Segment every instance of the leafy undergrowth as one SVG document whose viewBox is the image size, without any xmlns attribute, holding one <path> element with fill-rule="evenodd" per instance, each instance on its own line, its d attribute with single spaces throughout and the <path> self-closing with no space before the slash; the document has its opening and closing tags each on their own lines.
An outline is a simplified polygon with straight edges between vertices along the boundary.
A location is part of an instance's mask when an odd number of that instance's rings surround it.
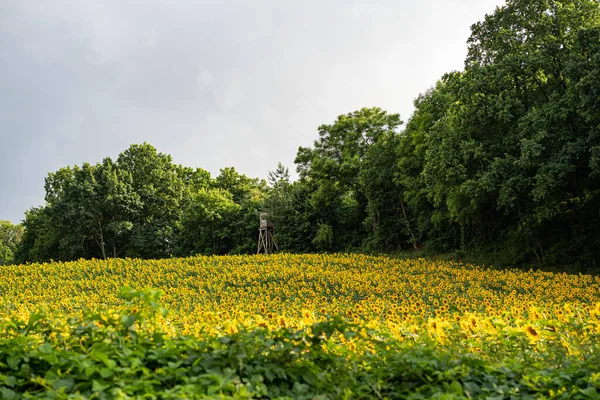
<svg viewBox="0 0 600 400">
<path fill-rule="evenodd" d="M 116 399 L 139 398 L 162 399 L 226 398 L 333 399 L 378 398 L 449 399 L 472 398 L 498 399 L 519 398 L 600 398 L 600 345 L 595 337 L 569 349 L 559 342 L 548 341 L 543 347 L 523 335 L 511 334 L 489 337 L 455 337 L 444 344 L 429 339 L 426 334 L 414 334 L 404 340 L 364 325 L 351 324 L 338 317 L 301 329 L 283 328 L 275 330 L 260 327 L 223 336 L 169 336 L 161 332 L 155 318 L 168 312 L 159 305 L 160 292 L 150 290 L 138 291 L 129 290 L 123 292 L 129 304 L 118 312 L 87 314 L 62 321 L 37 313 L 31 315 L 28 321 L 9 319 L 0 324 L 0 398 L 5 399 L 40 398 L 73 399 Z"/>
</svg>

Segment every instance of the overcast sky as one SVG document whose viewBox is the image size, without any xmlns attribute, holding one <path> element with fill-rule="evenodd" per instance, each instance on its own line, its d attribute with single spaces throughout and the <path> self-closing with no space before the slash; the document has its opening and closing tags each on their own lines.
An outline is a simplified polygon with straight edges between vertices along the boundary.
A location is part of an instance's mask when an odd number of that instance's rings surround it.
<svg viewBox="0 0 600 400">
<path fill-rule="evenodd" d="M 445 72 L 462 69 L 470 27 L 504 2 L 497 0 L 321 0 L 317 1 L 89 0 L 0 0 L 0 218 L 19 222 L 28 208 L 43 204 L 45 175 L 64 166 L 98 161 L 107 156 L 114 158 L 132 143 L 149 142 L 161 152 L 171 154 L 177 164 L 205 168 L 215 176 L 223 166 L 234 166 L 239 172 L 263 178 L 281 161 L 292 169 L 297 147 L 311 145 L 320 124 L 333 122 L 338 115 L 369 106 L 378 106 L 409 120 L 413 99 L 435 83 Z"/>
</svg>

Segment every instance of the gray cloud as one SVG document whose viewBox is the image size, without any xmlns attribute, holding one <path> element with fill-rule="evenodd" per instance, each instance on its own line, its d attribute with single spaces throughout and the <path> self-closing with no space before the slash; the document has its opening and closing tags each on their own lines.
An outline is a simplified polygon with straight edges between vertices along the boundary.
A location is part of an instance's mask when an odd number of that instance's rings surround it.
<svg viewBox="0 0 600 400">
<path fill-rule="evenodd" d="M 99 161 L 106 156 L 115 157 L 132 143 L 149 142 L 181 164 L 205 168 L 215 175 L 221 167 L 232 165 L 247 175 L 264 177 L 280 160 L 291 167 L 299 145 L 310 145 L 320 124 L 333 121 L 337 115 L 363 107 L 376 105 L 409 119 L 413 98 L 433 84 L 444 72 L 462 68 L 470 26 L 499 4 L 501 0 L 351 1 L 255 1 L 47 0 L 0 1 L 0 219 L 21 220 L 25 209 L 43 203 L 43 180 L 47 173 L 63 166 Z"/>
</svg>

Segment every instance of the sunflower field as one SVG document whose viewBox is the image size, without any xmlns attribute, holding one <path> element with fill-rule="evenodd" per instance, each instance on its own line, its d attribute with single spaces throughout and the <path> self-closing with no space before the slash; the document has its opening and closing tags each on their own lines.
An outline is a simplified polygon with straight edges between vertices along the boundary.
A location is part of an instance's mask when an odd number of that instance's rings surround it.
<svg viewBox="0 0 600 400">
<path fill-rule="evenodd" d="M 277 398 L 286 399 L 389 398 L 492 399 L 533 398 L 600 398 L 600 280 L 597 276 L 515 270 L 498 270 L 453 262 L 349 254 L 194 257 L 162 260 L 116 259 L 12 266 L 0 268 L 0 399 L 41 398 L 166 398 Z"/>
</svg>

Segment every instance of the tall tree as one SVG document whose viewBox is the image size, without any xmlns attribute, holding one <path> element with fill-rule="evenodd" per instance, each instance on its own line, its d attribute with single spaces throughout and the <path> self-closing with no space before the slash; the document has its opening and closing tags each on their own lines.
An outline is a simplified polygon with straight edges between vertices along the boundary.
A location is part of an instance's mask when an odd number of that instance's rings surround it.
<svg viewBox="0 0 600 400">
<path fill-rule="evenodd" d="M 20 245 L 15 252 L 15 262 L 21 264 L 28 262 L 41 262 L 48 261 L 52 259 L 57 260 L 63 259 L 59 251 L 59 243 L 60 237 L 59 228 L 56 224 L 52 222 L 49 212 L 50 208 L 46 206 L 34 207 L 25 212 L 25 219 L 22 224 L 24 228 L 23 238 Z"/>
<path fill-rule="evenodd" d="M 317 221 L 320 232 L 328 232 L 323 237 L 332 237 L 332 248 L 343 249 L 361 246 L 368 232 L 376 233 L 381 219 L 381 207 L 388 207 L 376 202 L 381 199 L 374 199 L 373 187 L 366 184 L 369 179 L 366 166 L 375 163 L 374 157 L 380 157 L 374 148 L 379 146 L 382 151 L 386 141 L 393 141 L 402 123 L 398 114 L 390 114 L 376 107 L 363 109 L 338 117 L 334 124 L 319 126 L 319 139 L 315 141 L 313 148 L 299 148 L 295 162 L 301 178 L 315 184 L 315 190 L 311 197 L 311 205 L 318 213 Z M 391 165 L 385 165 L 393 170 L 395 166 L 388 154 L 386 159 Z M 364 178 L 361 185 L 361 170 Z"/>
<path fill-rule="evenodd" d="M 20 225 L 15 225 L 6 220 L 0 220 L 0 266 L 10 264 L 14 262 L 15 254 L 23 238 L 24 228 Z"/>
<path fill-rule="evenodd" d="M 236 204 L 231 193 L 222 189 L 201 189 L 193 195 L 189 204 L 183 215 L 181 222 L 180 233 L 176 242 L 176 255 L 200 254 L 227 254 L 234 246 L 235 223 L 241 209 L 240 205 Z"/>
<path fill-rule="evenodd" d="M 119 169 L 108 157 L 100 164 L 92 165 L 86 162 L 80 167 L 67 167 L 48 175 L 46 182 L 48 215 L 55 223 L 60 237 L 59 246 L 61 250 L 61 258 L 70 259 L 77 257 L 99 256 L 106 259 L 109 255 L 116 257 L 122 254 L 127 242 L 125 236 L 133 227 L 133 220 L 139 212 L 141 207 L 139 196 L 131 188 L 132 179 L 130 174 Z"/>
<path fill-rule="evenodd" d="M 437 85 L 416 98 L 414 102 L 415 110 L 398 142 L 397 155 L 398 168 L 394 179 L 401 188 L 403 213 L 404 219 L 401 224 L 408 235 L 414 247 L 426 246 L 429 250 L 437 252 L 446 252 L 456 248 L 457 228 L 450 219 L 446 207 L 438 205 L 434 206 L 434 196 L 427 184 L 429 178 L 425 171 L 425 163 L 430 157 L 431 148 L 435 146 L 436 142 L 431 140 L 433 136 L 431 132 L 444 123 L 449 108 L 457 100 L 450 90 L 449 80 L 456 78 L 456 74 L 449 74 L 435 84 Z"/>
<path fill-rule="evenodd" d="M 446 83 L 448 90 L 456 100 L 448 109 L 444 117 L 428 131 L 429 142 L 423 170 L 428 193 L 436 208 L 446 209 L 451 219 L 460 226 L 462 247 L 478 246 L 500 247 L 511 262 L 526 261 L 530 254 L 539 263 L 563 262 L 588 252 L 589 218 L 597 218 L 598 201 L 597 182 L 593 175 L 593 149 L 598 143 L 597 128 L 588 108 L 591 91 L 583 82 L 594 81 L 596 75 L 594 62 L 597 43 L 593 33 L 599 26 L 600 9 L 597 0 L 541 1 L 509 0 L 506 5 L 473 26 L 464 73 L 456 75 Z"/>
<path fill-rule="evenodd" d="M 227 191 L 232 195 L 232 199 L 239 207 L 235 222 L 235 227 L 232 231 L 232 248 L 228 251 L 231 253 L 249 253 L 255 251 L 258 236 L 257 231 L 259 220 L 259 212 L 263 207 L 264 200 L 267 188 L 267 183 L 263 180 L 256 178 L 250 178 L 243 174 L 238 173 L 233 167 L 220 169 L 220 174 L 215 178 L 214 187 Z"/>
<path fill-rule="evenodd" d="M 154 258 L 168 257 L 172 253 L 176 234 L 176 225 L 181 216 L 186 191 L 183 180 L 184 176 L 178 173 L 178 167 L 172 163 L 172 159 L 170 155 L 160 153 L 148 143 L 133 145 L 119 155 L 116 163 L 120 169 L 131 176 L 131 185 L 133 192 L 139 196 L 141 208 L 132 221 L 131 238 L 127 254 L 131 256 Z"/>
<path fill-rule="evenodd" d="M 276 169 L 268 172 L 268 177 L 270 188 L 264 202 L 264 210 L 268 219 L 274 226 L 274 235 L 280 249 L 287 251 L 300 252 L 313 250 L 312 239 L 312 209 L 310 205 L 308 196 L 302 196 L 302 193 L 310 193 L 305 190 L 308 186 L 305 181 L 291 182 L 290 178 L 289 169 L 280 162 L 278 162 Z"/>
</svg>

